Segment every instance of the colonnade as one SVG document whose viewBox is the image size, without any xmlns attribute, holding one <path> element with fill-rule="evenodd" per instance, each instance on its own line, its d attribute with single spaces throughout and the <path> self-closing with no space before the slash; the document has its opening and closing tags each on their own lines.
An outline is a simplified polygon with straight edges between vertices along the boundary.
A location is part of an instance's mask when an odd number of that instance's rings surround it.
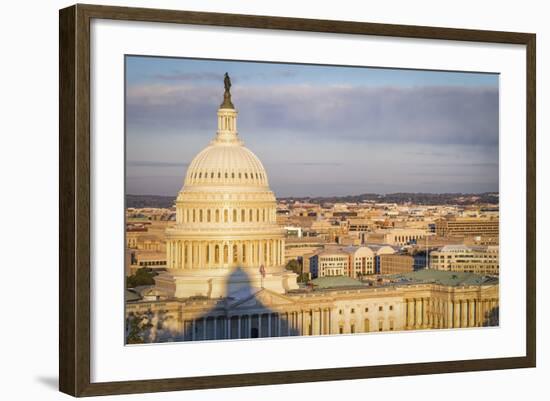
<svg viewBox="0 0 550 401">
<path fill-rule="evenodd" d="M 198 223 L 209 223 L 213 224 L 228 223 L 272 223 L 276 222 L 276 209 L 273 207 L 235 208 L 219 207 L 215 208 L 195 207 L 178 207 L 176 213 L 176 219 L 178 224 Z"/>
<path fill-rule="evenodd" d="M 229 339 L 238 339 L 264 337 L 277 337 L 307 335 L 313 335 L 336 334 L 338 329 L 334 320 L 335 312 L 329 308 L 315 308 L 282 312 L 262 312 L 224 316 L 206 316 L 194 319 L 185 319 L 184 324 L 184 339 L 189 341 L 198 340 Z"/>
<path fill-rule="evenodd" d="M 258 267 L 263 264 L 265 266 L 279 266 L 284 264 L 284 239 L 249 240 L 233 241 L 198 241 L 176 240 L 170 239 L 167 243 L 167 262 L 168 268 L 175 269 L 197 269 L 218 268 L 238 266 L 245 267 Z"/>
<path fill-rule="evenodd" d="M 422 297 L 420 298 L 411 298 L 405 299 L 406 329 L 441 328 L 454 328 L 477 327 L 496 324 L 496 317 L 494 311 L 498 306 L 498 299 L 469 299 L 447 300 L 434 298 Z"/>
</svg>

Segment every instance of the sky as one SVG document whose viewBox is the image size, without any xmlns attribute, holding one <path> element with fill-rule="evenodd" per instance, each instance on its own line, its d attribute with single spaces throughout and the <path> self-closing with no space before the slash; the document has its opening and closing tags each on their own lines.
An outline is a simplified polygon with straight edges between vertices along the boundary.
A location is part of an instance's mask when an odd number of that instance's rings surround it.
<svg viewBox="0 0 550 401">
<path fill-rule="evenodd" d="M 175 196 L 182 186 L 187 167 L 195 155 L 214 138 L 217 127 L 216 111 L 223 99 L 223 74 L 228 71 L 232 81 L 232 101 L 238 111 L 238 132 L 246 146 L 258 156 L 266 169 L 271 188 L 278 197 L 354 195 L 364 193 L 425 192 L 436 193 L 474 193 L 498 191 L 499 101 L 499 74 L 274 63 L 134 56 L 126 56 L 126 182 L 128 194 Z"/>
</svg>

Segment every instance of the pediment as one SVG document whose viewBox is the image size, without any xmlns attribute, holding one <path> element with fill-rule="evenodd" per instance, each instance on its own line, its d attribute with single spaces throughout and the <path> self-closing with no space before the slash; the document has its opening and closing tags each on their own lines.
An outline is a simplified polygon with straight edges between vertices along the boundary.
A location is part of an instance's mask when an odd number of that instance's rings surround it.
<svg viewBox="0 0 550 401">
<path fill-rule="evenodd" d="M 295 302 L 287 296 L 275 293 L 271 291 L 264 289 L 260 289 L 259 291 L 253 294 L 247 298 L 239 301 L 230 306 L 230 309 L 266 308 L 267 309 L 294 304 Z"/>
</svg>

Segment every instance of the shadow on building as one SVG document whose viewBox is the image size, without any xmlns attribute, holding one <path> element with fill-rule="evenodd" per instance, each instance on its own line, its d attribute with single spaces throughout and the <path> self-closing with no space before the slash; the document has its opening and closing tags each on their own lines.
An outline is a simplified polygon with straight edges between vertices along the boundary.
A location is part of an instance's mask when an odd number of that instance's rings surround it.
<svg viewBox="0 0 550 401">
<path fill-rule="evenodd" d="M 483 323 L 483 327 L 498 326 L 499 324 L 499 306 L 497 306 L 492 308 L 487 312 L 485 314 Z"/>
<path fill-rule="evenodd" d="M 179 300 L 155 301 L 148 304 L 144 302 L 142 311 L 129 313 L 126 320 L 126 344 L 240 339 L 294 336 L 311 331 L 311 327 L 304 327 L 288 309 L 291 300 L 284 295 L 262 288 L 250 286 L 247 273 L 242 268 L 236 268 L 227 278 L 227 287 L 230 288 L 230 283 L 238 282 L 243 284 L 229 293 L 227 297 L 215 299 L 199 296 Z"/>
</svg>

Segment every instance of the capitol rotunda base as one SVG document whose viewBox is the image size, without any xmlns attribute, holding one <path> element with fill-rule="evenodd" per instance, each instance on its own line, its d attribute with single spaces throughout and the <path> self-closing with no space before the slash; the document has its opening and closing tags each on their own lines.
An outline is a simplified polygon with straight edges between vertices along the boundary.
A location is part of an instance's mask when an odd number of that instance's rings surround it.
<svg viewBox="0 0 550 401">
<path fill-rule="evenodd" d="M 290 290 L 298 289 L 296 274 L 283 268 L 267 268 L 264 278 L 257 268 L 245 268 L 237 267 L 235 268 L 201 269 L 191 270 L 170 270 L 155 277 L 155 287 L 161 291 L 167 298 L 185 298 L 201 296 L 211 298 L 220 298 L 229 297 L 233 294 L 247 289 L 264 288 L 279 294 L 283 294 Z"/>
</svg>

